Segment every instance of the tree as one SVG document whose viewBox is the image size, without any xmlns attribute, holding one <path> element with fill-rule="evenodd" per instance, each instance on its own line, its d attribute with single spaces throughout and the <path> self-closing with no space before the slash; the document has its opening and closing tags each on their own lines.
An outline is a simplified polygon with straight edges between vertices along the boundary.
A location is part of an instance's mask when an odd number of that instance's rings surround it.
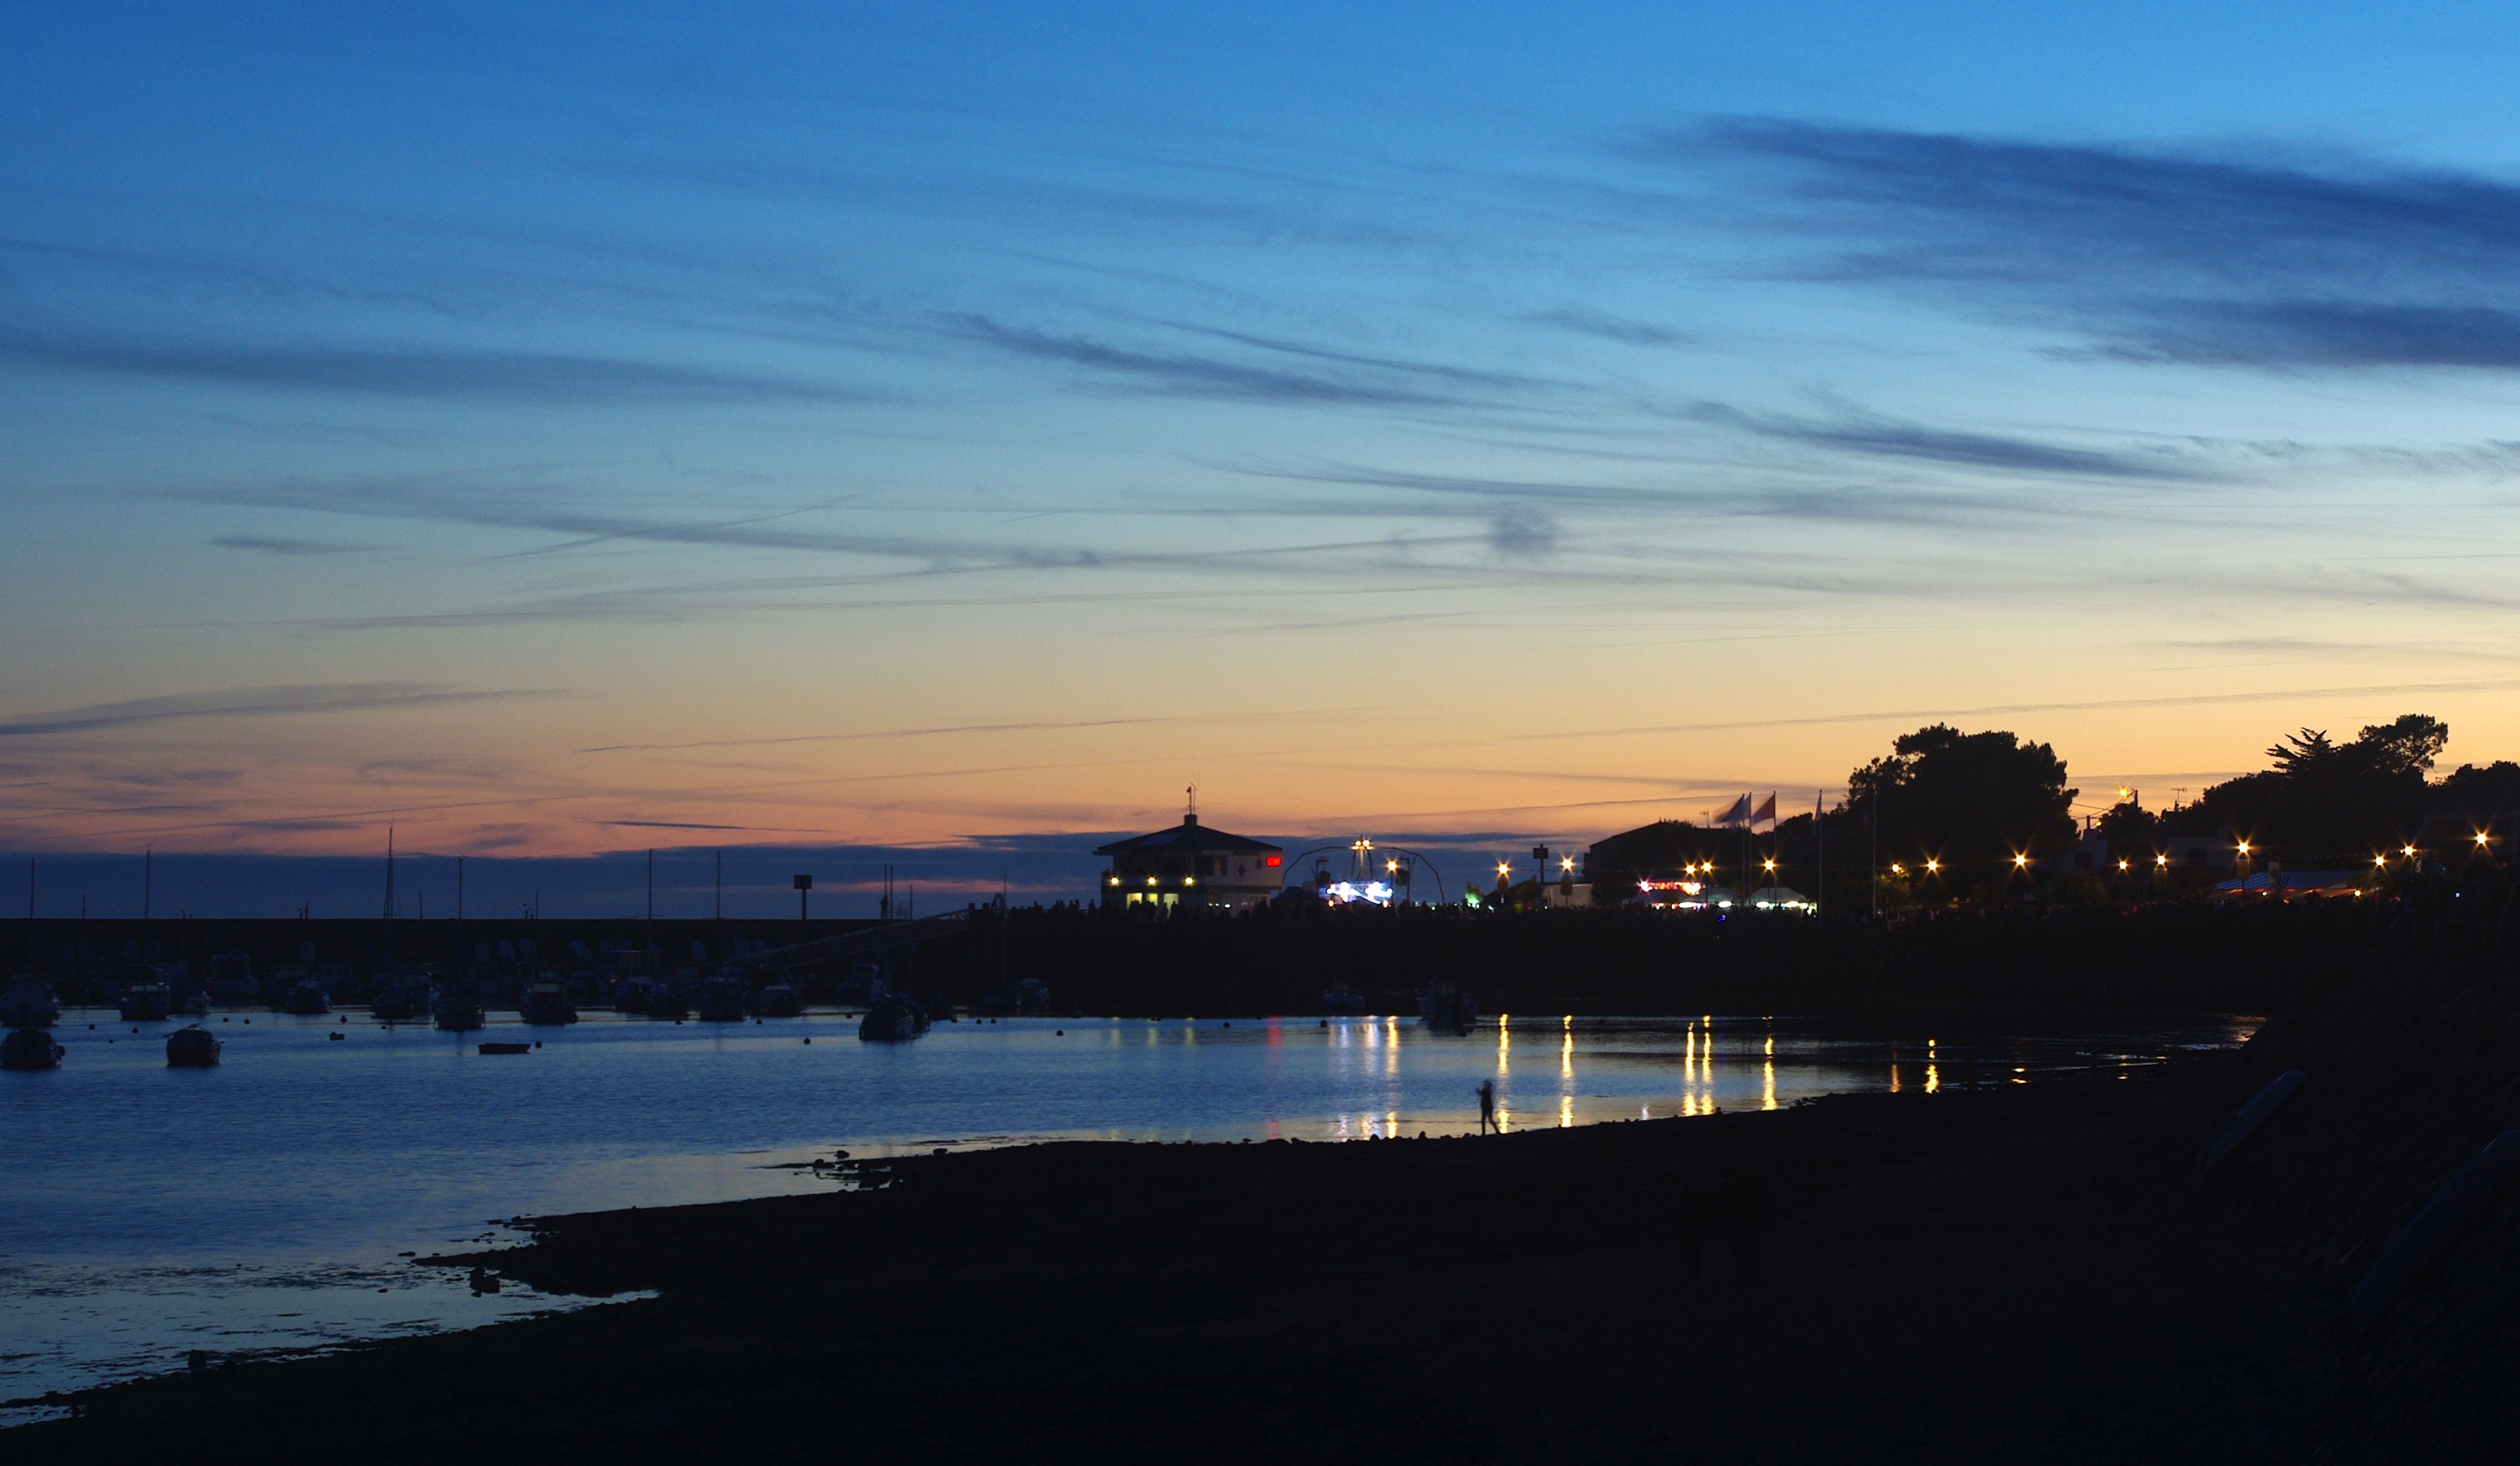
<svg viewBox="0 0 2520 1466">
<path fill-rule="evenodd" d="M 1852 772 L 1847 807 L 1870 814 L 1878 824 L 1883 860 L 1938 859 L 1949 870 L 1973 876 L 1994 874 L 2012 865 L 2015 854 L 2038 858 L 2073 841 L 2074 829 L 2068 810 L 2076 790 L 2066 787 L 2067 767 L 2048 745 L 2025 743 L 2008 730 L 1966 734 L 1939 723 L 1897 738 L 1891 754 Z"/>
<path fill-rule="evenodd" d="M 2449 726 L 2427 714 L 2408 713 L 2386 724 L 2365 725 L 2352 741 L 2338 744 L 2323 730 L 2303 728 L 2267 751 L 2272 767 L 2208 789 L 2200 802 L 2221 822 L 2259 850 L 2283 858 L 2348 863 L 2359 867 L 2371 852 L 2392 847 L 2419 824 L 2432 792 L 2425 775 L 2448 744 Z"/>
</svg>

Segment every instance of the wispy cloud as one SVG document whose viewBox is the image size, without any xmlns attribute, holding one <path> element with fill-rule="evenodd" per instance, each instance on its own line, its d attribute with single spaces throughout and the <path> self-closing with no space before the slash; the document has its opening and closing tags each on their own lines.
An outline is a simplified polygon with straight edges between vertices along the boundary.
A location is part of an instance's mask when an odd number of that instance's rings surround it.
<svg viewBox="0 0 2520 1466">
<path fill-rule="evenodd" d="M 2205 477 L 2203 466 L 2192 459 L 2164 452 L 2144 454 L 2080 448 L 2030 438 L 1935 427 L 1851 411 L 1829 420 L 1753 413 L 1722 403 L 1700 402 L 1680 409 L 1681 415 L 1769 438 L 1867 456 L 1910 459 L 1958 467 L 2071 477 L 2177 481 Z"/>
<path fill-rule="evenodd" d="M 0 721 L 0 737 L 27 737 L 190 719 L 322 713 L 552 696 L 549 690 L 466 691 L 433 684 L 395 682 L 262 686 L 174 695 L 85 706 Z"/>
<path fill-rule="evenodd" d="M 214 537 L 208 542 L 215 547 L 292 557 L 320 557 L 372 552 L 378 547 L 273 535 L 226 535 Z"/>
<path fill-rule="evenodd" d="M 1643 321 L 1620 317 L 1586 308 L 1572 306 L 1525 314 L 1519 318 L 1525 322 L 1590 337 L 1642 346 L 1678 346 L 1691 344 L 1695 339 L 1688 334 Z"/>
<path fill-rule="evenodd" d="M 2473 173 L 2399 166 L 2354 158 L 2273 158 L 2041 142 L 1732 117 L 1642 138 L 1637 153 L 1686 166 L 1748 165 L 1772 205 L 1758 222 L 1834 246 L 1805 273 L 1842 280 L 1967 287 L 1948 298 L 1969 309 L 2032 310 L 2093 337 L 2096 351 L 2132 360 L 2282 367 L 2520 367 L 2520 185 Z"/>
<path fill-rule="evenodd" d="M 875 395 L 855 387 L 677 363 L 506 349 L 419 346 L 275 345 L 201 340 L 38 333 L 22 330 L 0 331 L 0 363 L 44 370 L 63 370 L 232 386 L 428 398 L 559 405 L 860 401 Z"/>
<path fill-rule="evenodd" d="M 1274 353 L 1311 358 L 1345 371 L 1264 364 L 1212 354 L 1130 348 L 1104 344 L 1081 335 L 1063 336 L 1004 325 L 980 313 L 944 317 L 947 334 L 1017 356 L 1061 362 L 1132 384 L 1133 389 L 1165 395 L 1283 404 L 1431 407 L 1462 404 L 1465 399 L 1459 389 L 1437 389 L 1423 380 L 1439 374 L 1430 369 L 1320 350 L 1298 350 L 1255 338 L 1238 338 Z M 1458 384 L 1470 374 L 1454 374 L 1449 379 Z"/>
</svg>

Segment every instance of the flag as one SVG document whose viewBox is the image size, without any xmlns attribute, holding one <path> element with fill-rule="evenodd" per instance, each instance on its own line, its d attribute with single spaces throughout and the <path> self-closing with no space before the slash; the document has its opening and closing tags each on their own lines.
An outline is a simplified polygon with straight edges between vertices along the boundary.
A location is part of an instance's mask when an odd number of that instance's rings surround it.
<svg viewBox="0 0 2520 1466">
<path fill-rule="evenodd" d="M 1711 821 L 1714 827 L 1721 828 L 1732 827 L 1748 823 L 1750 816 L 1751 795 L 1744 793 L 1726 810 Z"/>
<path fill-rule="evenodd" d="M 1754 825 L 1762 823 L 1774 823 L 1777 818 L 1776 797 L 1773 792 L 1750 816 L 1749 822 Z"/>
</svg>

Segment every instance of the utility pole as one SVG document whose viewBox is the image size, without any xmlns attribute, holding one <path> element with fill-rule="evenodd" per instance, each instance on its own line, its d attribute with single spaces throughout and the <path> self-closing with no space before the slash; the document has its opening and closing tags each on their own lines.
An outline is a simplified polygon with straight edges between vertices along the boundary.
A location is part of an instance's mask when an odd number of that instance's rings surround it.
<svg viewBox="0 0 2520 1466">
<path fill-rule="evenodd" d="M 713 893 L 713 920 L 723 923 L 723 852 L 722 848 L 715 851 L 715 869 Z"/>
</svg>

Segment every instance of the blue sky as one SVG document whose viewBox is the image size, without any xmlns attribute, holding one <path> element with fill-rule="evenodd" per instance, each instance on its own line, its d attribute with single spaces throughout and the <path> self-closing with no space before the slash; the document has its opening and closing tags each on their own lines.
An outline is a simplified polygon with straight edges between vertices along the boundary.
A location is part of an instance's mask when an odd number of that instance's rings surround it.
<svg viewBox="0 0 2520 1466">
<path fill-rule="evenodd" d="M 392 821 L 421 848 L 555 857 L 678 842 L 913 848 L 986 865 L 990 844 L 1166 823 L 1189 784 L 1226 828 L 1561 846 L 1771 786 L 1801 802 L 1935 716 L 2053 741 L 2094 808 L 2124 783 L 2159 802 L 2259 763 L 2276 733 L 2433 710 L 2452 724 L 2452 760 L 2520 754 L 2512 644 L 2520 238 L 2513 16 L 2490 8 L 1689 7 L 712 9 L 13 9 L 0 54 L 0 848 L 364 853 Z"/>
</svg>

